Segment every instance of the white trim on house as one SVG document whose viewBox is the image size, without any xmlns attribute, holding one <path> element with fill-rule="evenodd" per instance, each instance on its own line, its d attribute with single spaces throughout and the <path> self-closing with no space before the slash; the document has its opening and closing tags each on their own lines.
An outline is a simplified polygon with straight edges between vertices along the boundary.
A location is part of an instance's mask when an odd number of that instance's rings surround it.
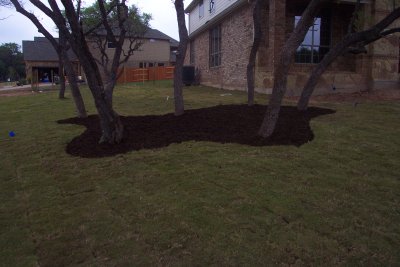
<svg viewBox="0 0 400 267">
<path fill-rule="evenodd" d="M 357 0 L 339 0 L 336 2 L 343 3 L 352 3 L 356 4 L 357 2 Z M 361 0 L 361 4 L 368 4 L 372 1 L 369 0 Z"/>
<path fill-rule="evenodd" d="M 199 1 L 195 0 L 186 8 L 185 12 L 189 14 L 189 37 L 193 37 L 193 36 L 207 28 L 212 26 L 219 21 L 229 14 L 237 8 L 249 2 L 246 0 L 204 0 L 204 16 L 200 17 L 199 14 Z M 214 6 L 212 10 L 210 10 L 210 6 Z"/>
</svg>

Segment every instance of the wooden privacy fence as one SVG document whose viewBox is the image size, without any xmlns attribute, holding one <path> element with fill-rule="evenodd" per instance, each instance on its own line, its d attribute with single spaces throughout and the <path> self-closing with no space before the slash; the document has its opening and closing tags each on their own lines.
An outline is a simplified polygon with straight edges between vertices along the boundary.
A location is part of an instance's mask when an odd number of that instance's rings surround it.
<svg viewBox="0 0 400 267">
<path fill-rule="evenodd" d="M 139 68 L 132 68 L 124 67 L 117 81 L 117 83 L 141 82 L 148 81 L 173 79 L 174 73 L 174 68 L 173 66 L 171 67 L 161 67 Z"/>
</svg>

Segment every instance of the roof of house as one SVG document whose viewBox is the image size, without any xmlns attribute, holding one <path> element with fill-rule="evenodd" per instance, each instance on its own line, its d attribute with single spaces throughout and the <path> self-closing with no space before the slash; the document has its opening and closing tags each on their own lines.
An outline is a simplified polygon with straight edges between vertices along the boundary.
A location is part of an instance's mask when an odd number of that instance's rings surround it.
<svg viewBox="0 0 400 267">
<path fill-rule="evenodd" d="M 58 56 L 56 51 L 48 40 L 44 37 L 34 37 L 34 41 L 28 41 L 24 40 L 22 43 L 22 48 L 25 61 L 58 61 Z M 169 41 L 171 47 L 178 47 L 179 43 L 178 41 L 167 35 L 158 30 L 149 28 L 143 37 L 147 39 L 152 39 L 165 40 Z M 78 60 L 76 56 L 71 49 L 67 52 L 69 56 L 72 61 L 76 61 Z"/>
<path fill-rule="evenodd" d="M 53 47 L 51 43 L 44 37 L 34 37 L 34 41 L 28 41 L 24 40 L 22 43 L 22 48 L 25 61 L 58 61 L 58 55 L 56 51 Z M 77 61 L 76 55 L 69 49 L 68 54 L 72 61 Z"/>
<path fill-rule="evenodd" d="M 206 29 L 208 29 L 212 27 L 217 23 L 218 23 L 224 18 L 228 16 L 234 11 L 242 7 L 247 4 L 249 0 L 234 0 L 236 1 L 231 1 L 231 3 L 217 13 L 212 15 L 211 18 L 204 23 L 199 26 L 196 30 L 190 32 L 189 37 L 189 38 L 193 38 L 193 37 Z M 201 0 L 193 0 L 185 10 L 186 13 L 191 13 Z"/>
<path fill-rule="evenodd" d="M 153 29 L 149 28 L 146 32 L 144 36 L 145 38 L 150 39 L 151 39 L 169 40 L 172 47 L 177 47 L 179 44 L 179 42 L 171 37 L 167 35 L 156 29 Z"/>
<path fill-rule="evenodd" d="M 171 46 L 173 47 L 177 47 L 179 44 L 179 42 L 173 38 L 156 29 L 148 28 L 143 37 L 143 38 L 148 39 L 167 40 L 169 41 Z M 104 29 L 100 29 L 96 31 L 97 34 L 101 36 L 105 36 L 106 34 L 106 30 Z M 119 35 L 120 31 L 119 27 L 115 27 L 113 30 L 113 31 L 115 35 Z"/>
</svg>

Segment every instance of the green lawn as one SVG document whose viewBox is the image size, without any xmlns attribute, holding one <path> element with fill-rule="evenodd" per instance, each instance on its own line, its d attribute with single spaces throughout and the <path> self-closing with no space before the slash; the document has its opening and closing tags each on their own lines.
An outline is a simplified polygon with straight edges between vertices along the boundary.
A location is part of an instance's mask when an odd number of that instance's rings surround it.
<svg viewBox="0 0 400 267">
<path fill-rule="evenodd" d="M 57 100 L 57 91 L 29 96 L 0 97 L 0 266 L 78 266 L 231 265 L 335 265 L 399 266 L 400 260 L 400 102 L 361 103 L 356 108 L 350 103 L 331 103 L 318 105 L 337 110 L 335 114 L 317 117 L 310 122 L 316 139 L 300 147 L 286 146 L 250 147 L 245 145 L 204 142 L 186 142 L 159 149 L 134 151 L 112 157 L 95 159 L 73 157 L 65 153 L 66 143 L 84 131 L 83 126 L 57 124 L 56 121 L 74 116 L 74 107 L 69 94 L 67 100 Z M 122 85 L 115 92 L 115 109 L 122 115 L 166 114 L 173 111 L 172 90 L 169 82 Z M 247 96 L 242 92 L 217 90 L 204 87 L 185 88 L 185 102 L 187 110 L 223 104 L 244 104 Z M 95 109 L 87 88 L 82 88 L 89 113 L 94 115 Z M 257 103 L 266 103 L 266 96 L 257 95 Z M 15 131 L 15 138 L 8 135 L 10 130 Z"/>
</svg>

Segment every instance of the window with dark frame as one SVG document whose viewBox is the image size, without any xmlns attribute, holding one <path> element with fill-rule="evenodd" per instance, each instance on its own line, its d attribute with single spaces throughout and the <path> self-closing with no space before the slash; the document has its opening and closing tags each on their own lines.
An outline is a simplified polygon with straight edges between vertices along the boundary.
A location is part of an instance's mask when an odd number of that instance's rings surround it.
<svg viewBox="0 0 400 267">
<path fill-rule="evenodd" d="M 209 12 L 210 14 L 214 12 L 215 10 L 215 0 L 209 0 Z"/>
<path fill-rule="evenodd" d="M 221 49 L 221 27 L 220 25 L 210 30 L 209 34 L 210 38 L 209 43 L 210 44 L 209 51 L 209 66 L 212 67 L 216 67 L 221 65 L 221 58 L 222 54 Z"/>
<path fill-rule="evenodd" d="M 199 18 L 203 18 L 204 16 L 204 4 L 203 0 L 200 0 L 199 3 Z"/>
<path fill-rule="evenodd" d="M 190 41 L 190 64 L 195 64 L 195 47 L 194 40 Z"/>
<path fill-rule="evenodd" d="M 324 12 L 321 16 L 315 17 L 313 25 L 309 29 L 301 45 L 297 49 L 295 57 L 295 63 L 305 63 L 318 64 L 329 51 L 331 43 L 331 21 L 329 12 Z M 301 16 L 295 16 L 295 27 L 301 19 Z"/>
<path fill-rule="evenodd" d="M 108 41 L 107 44 L 107 48 L 112 49 L 116 48 L 116 44 L 114 42 L 110 41 Z"/>
</svg>

